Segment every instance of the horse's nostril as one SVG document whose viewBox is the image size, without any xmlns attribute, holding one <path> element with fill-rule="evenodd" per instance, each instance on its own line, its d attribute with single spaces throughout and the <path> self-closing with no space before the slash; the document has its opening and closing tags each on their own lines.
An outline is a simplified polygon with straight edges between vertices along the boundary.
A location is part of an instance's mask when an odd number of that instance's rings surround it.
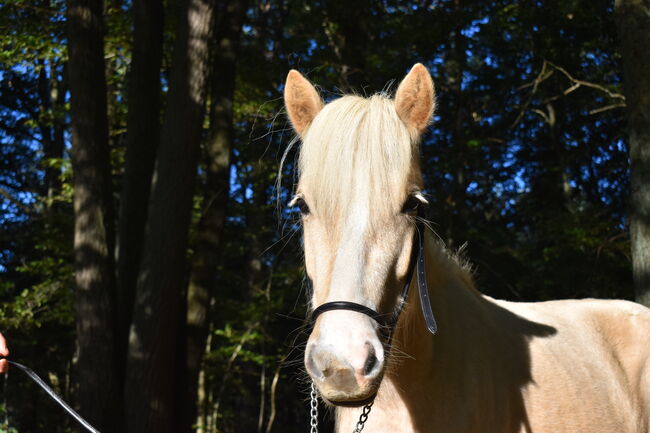
<svg viewBox="0 0 650 433">
<path fill-rule="evenodd" d="M 364 368 L 363 372 L 365 376 L 367 376 L 371 374 L 377 365 L 378 364 L 378 360 L 376 356 L 374 348 L 370 343 L 366 343 L 367 346 L 369 346 L 368 355 Z"/>
<path fill-rule="evenodd" d="M 306 369 L 313 377 L 322 378 L 327 375 L 327 363 L 323 359 L 323 354 L 316 349 L 314 351 L 313 347 L 309 347 L 307 351 L 306 364 Z"/>
</svg>

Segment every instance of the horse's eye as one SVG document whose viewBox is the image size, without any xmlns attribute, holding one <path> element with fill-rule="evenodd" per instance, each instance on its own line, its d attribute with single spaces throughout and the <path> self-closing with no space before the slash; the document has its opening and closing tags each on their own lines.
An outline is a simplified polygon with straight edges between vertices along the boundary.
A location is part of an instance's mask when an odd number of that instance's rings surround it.
<svg viewBox="0 0 650 433">
<path fill-rule="evenodd" d="M 307 215 L 311 212 L 310 211 L 309 207 L 304 199 L 305 198 L 299 197 L 301 196 L 296 196 L 292 202 L 292 206 L 298 207 L 300 211 L 303 216 Z"/>
<path fill-rule="evenodd" d="M 417 212 L 424 203 L 417 195 L 413 194 L 408 197 L 403 206 L 401 212 L 404 213 L 412 213 Z"/>
</svg>

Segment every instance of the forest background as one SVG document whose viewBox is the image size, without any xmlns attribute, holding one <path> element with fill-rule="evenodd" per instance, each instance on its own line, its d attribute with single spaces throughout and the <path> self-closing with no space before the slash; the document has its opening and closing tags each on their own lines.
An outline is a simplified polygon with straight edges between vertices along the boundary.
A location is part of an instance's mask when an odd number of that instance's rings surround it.
<svg viewBox="0 0 650 433">
<path fill-rule="evenodd" d="M 0 11 L 0 330 L 8 337 L 12 359 L 31 366 L 102 432 L 299 432 L 308 429 L 307 386 L 301 366 L 306 308 L 298 211 L 285 207 L 293 192 L 296 148 L 287 153 L 280 178 L 280 161 L 293 135 L 282 105 L 281 92 L 288 69 L 298 69 L 319 86 L 326 101 L 351 91 L 364 95 L 390 91 L 416 61 L 430 68 L 437 90 L 437 113 L 421 147 L 430 216 L 440 237 L 454 250 L 462 247 L 473 265 L 478 289 L 491 296 L 520 301 L 590 297 L 636 299 L 650 305 L 650 196 L 650 114 L 650 15 L 643 0 L 481 1 L 441 0 L 412 2 L 385 0 L 259 0 L 3 0 Z M 0 432 L 78 432 L 78 427 L 35 386 L 14 370 L 2 382 Z"/>
</svg>

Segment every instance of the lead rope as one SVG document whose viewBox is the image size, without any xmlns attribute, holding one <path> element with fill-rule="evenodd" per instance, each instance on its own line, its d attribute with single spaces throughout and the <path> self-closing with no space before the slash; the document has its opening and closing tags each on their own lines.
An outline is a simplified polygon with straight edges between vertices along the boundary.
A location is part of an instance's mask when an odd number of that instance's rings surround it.
<svg viewBox="0 0 650 433">
<path fill-rule="evenodd" d="M 35 373 L 28 367 L 16 362 L 8 360 L 9 364 L 20 370 L 28 376 L 38 385 L 57 403 L 64 409 L 84 427 L 92 433 L 100 433 L 95 428 L 84 419 L 61 398 Z M 6 385 L 6 378 L 5 380 L 5 387 Z M 5 397 L 6 399 L 6 392 Z"/>
<path fill-rule="evenodd" d="M 7 385 L 9 376 L 9 372 L 8 370 L 4 373 L 3 384 L 3 403 L 4 419 L 4 423 L 3 427 L 5 431 L 10 432 L 9 425 L 8 409 L 7 402 Z"/>
<path fill-rule="evenodd" d="M 318 394 L 314 382 L 311 383 L 310 402 L 310 433 L 318 433 Z M 364 428 L 370 412 L 374 403 L 374 400 L 364 406 L 362 412 L 352 433 L 361 433 Z"/>
</svg>

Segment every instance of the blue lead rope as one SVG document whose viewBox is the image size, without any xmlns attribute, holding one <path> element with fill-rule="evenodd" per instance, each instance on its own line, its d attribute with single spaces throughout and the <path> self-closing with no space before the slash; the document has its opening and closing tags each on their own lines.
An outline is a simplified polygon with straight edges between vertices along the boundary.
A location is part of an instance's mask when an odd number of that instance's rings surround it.
<svg viewBox="0 0 650 433">
<path fill-rule="evenodd" d="M 59 396 L 35 373 L 29 368 L 19 363 L 8 360 L 8 363 L 22 371 L 32 379 L 37 384 L 56 402 L 64 409 L 84 427 L 89 431 L 93 433 L 101 433 L 96 429 L 84 419 L 73 409 Z"/>
</svg>

